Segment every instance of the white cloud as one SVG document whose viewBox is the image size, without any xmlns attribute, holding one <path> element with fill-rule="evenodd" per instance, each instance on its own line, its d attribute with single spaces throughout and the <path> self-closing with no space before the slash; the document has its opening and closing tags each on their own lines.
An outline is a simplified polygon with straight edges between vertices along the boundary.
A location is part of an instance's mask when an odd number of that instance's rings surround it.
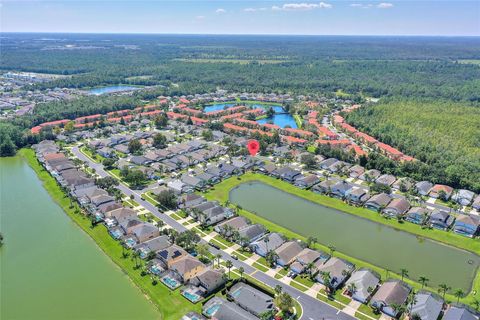
<svg viewBox="0 0 480 320">
<path fill-rule="evenodd" d="M 242 11 L 249 12 L 255 12 L 258 10 L 255 8 L 246 8 Z"/>
<path fill-rule="evenodd" d="M 205 19 L 205 16 L 199 15 L 200 16 L 196 16 L 197 21 L 198 20 L 202 20 Z"/>
<path fill-rule="evenodd" d="M 226 10 L 222 8 L 218 8 L 215 12 L 218 14 L 221 14 L 226 13 Z"/>
<path fill-rule="evenodd" d="M 381 3 L 377 5 L 377 8 L 385 9 L 393 7 L 393 4 L 391 3 Z"/>
<path fill-rule="evenodd" d="M 363 5 L 358 3 L 357 3 L 350 4 L 350 7 L 363 7 Z"/>
<path fill-rule="evenodd" d="M 283 10 L 284 11 L 304 11 L 316 9 L 331 8 L 332 8 L 332 5 L 324 2 L 319 2 L 321 3 L 291 3 L 283 4 L 281 7 L 277 6 L 272 6 L 272 10 L 277 11 Z"/>
</svg>

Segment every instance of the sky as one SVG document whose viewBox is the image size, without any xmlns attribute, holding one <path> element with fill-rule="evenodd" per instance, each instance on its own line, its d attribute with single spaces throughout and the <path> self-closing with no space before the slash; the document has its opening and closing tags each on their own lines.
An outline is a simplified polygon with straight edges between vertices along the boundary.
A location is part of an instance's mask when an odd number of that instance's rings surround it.
<svg viewBox="0 0 480 320">
<path fill-rule="evenodd" d="M 59 0 L 55 1 L 31 0 L 0 0 L 0 32 L 54 32 L 77 33 L 162 33 L 185 34 L 291 34 L 314 35 L 430 35 L 453 36 L 480 36 L 480 0 L 464 1 L 409 1 L 405 0 L 391 1 L 367 1 L 363 0 L 339 1 L 250 1 L 217 0 L 205 1 L 179 0 L 175 1 L 153 0 L 112 0 L 108 1 L 98 0 Z"/>
</svg>

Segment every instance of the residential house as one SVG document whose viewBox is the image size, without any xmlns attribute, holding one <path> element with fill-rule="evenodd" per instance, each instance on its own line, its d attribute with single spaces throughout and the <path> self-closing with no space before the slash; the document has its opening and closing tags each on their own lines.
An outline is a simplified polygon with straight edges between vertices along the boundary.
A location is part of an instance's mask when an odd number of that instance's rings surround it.
<svg viewBox="0 0 480 320">
<path fill-rule="evenodd" d="M 164 249 L 170 246 L 171 244 L 169 240 L 169 237 L 165 235 L 162 235 L 139 244 L 134 247 L 135 250 L 140 253 L 140 257 L 143 259 L 147 258 L 150 252 L 152 252 L 156 253 L 156 252 Z"/>
<path fill-rule="evenodd" d="M 258 317 L 261 314 L 267 311 L 274 309 L 274 303 L 272 297 L 249 285 L 242 282 L 238 282 L 232 286 L 228 292 L 228 297 L 234 301 L 240 307 Z"/>
<path fill-rule="evenodd" d="M 353 187 L 345 192 L 345 199 L 351 203 L 358 205 L 362 204 L 370 198 L 370 196 L 366 190 L 362 188 Z"/>
<path fill-rule="evenodd" d="M 414 184 L 413 180 L 409 178 L 404 177 L 397 179 L 397 181 L 391 186 L 395 189 L 404 192 L 411 190 L 413 188 Z"/>
<path fill-rule="evenodd" d="M 325 180 L 313 186 L 311 190 L 314 192 L 319 193 L 325 193 L 327 194 L 331 192 L 331 187 L 337 183 L 339 181 L 333 180 Z"/>
<path fill-rule="evenodd" d="M 452 198 L 455 202 L 463 206 L 468 206 L 473 200 L 475 196 L 475 194 L 471 191 L 463 189 L 461 189 L 456 191 Z"/>
<path fill-rule="evenodd" d="M 153 161 L 143 156 L 133 156 L 131 157 L 130 157 L 129 161 L 134 164 L 139 165 L 146 165 L 151 163 Z"/>
<path fill-rule="evenodd" d="M 167 183 L 167 187 L 174 191 L 174 193 L 178 194 L 185 193 L 191 193 L 194 191 L 193 187 L 184 183 L 180 180 L 179 179 L 175 179 L 175 180 L 170 181 Z"/>
<path fill-rule="evenodd" d="M 276 250 L 279 247 L 285 242 L 285 240 L 281 234 L 277 233 L 269 233 L 262 238 L 253 242 L 250 246 L 251 250 L 260 256 L 264 257 L 266 256 L 268 252 Z"/>
<path fill-rule="evenodd" d="M 410 317 L 414 315 L 418 315 L 421 320 L 435 320 L 439 319 L 444 303 L 442 299 L 429 292 L 418 292 L 415 296 L 415 303 L 411 307 L 410 313 Z"/>
<path fill-rule="evenodd" d="M 394 217 L 403 216 L 410 208 L 410 204 L 405 198 L 401 197 L 402 198 L 396 198 L 391 201 L 385 208 L 383 211 L 383 214 L 390 217 Z"/>
<path fill-rule="evenodd" d="M 240 238 L 238 241 L 239 244 L 242 245 L 250 244 L 255 241 L 259 239 L 264 235 L 266 231 L 264 227 L 262 225 L 258 224 L 254 224 L 243 228 L 239 230 L 239 234 Z"/>
<path fill-rule="evenodd" d="M 213 185 L 220 182 L 221 180 L 221 178 L 220 177 L 208 172 L 204 172 L 197 175 L 195 176 L 199 179 L 203 181 L 205 185 Z"/>
<path fill-rule="evenodd" d="M 340 181 L 334 184 L 330 187 L 331 191 L 330 192 L 332 196 L 342 199 L 346 196 L 346 194 L 349 190 L 353 188 L 353 185 L 352 185 L 347 182 L 343 181 Z"/>
<path fill-rule="evenodd" d="M 274 164 L 268 163 L 269 164 L 262 163 L 264 164 L 259 165 L 257 170 L 262 173 L 268 175 L 272 175 L 275 170 L 276 170 L 276 166 Z"/>
<path fill-rule="evenodd" d="M 380 278 L 377 274 L 370 270 L 366 269 L 360 269 L 354 272 L 353 272 L 349 280 L 345 283 L 348 290 L 349 286 L 353 284 L 355 289 L 350 293 L 352 298 L 353 299 L 362 303 L 366 304 L 376 289 L 380 282 Z"/>
<path fill-rule="evenodd" d="M 169 269 L 171 265 L 175 262 L 179 260 L 183 257 L 188 255 L 188 253 L 182 248 L 174 244 L 170 246 L 157 252 L 157 258 L 164 264 L 165 268 Z"/>
<path fill-rule="evenodd" d="M 227 237 L 230 237 L 234 231 L 237 231 L 249 225 L 249 220 L 242 216 L 238 216 L 230 219 L 219 224 L 215 226 L 214 230 L 220 234 Z"/>
<path fill-rule="evenodd" d="M 158 227 L 155 226 L 149 223 L 142 223 L 138 225 L 130 232 L 125 232 L 128 234 L 134 235 L 140 244 L 141 243 L 159 236 L 160 235 Z"/>
<path fill-rule="evenodd" d="M 121 207 L 120 208 L 116 208 L 112 210 L 106 211 L 104 214 L 106 219 L 107 218 L 111 218 L 115 220 L 116 224 L 122 224 L 127 221 L 133 219 L 137 217 L 137 213 L 133 210 L 129 208 Z"/>
<path fill-rule="evenodd" d="M 379 310 L 389 316 L 396 318 L 399 314 L 398 310 L 394 310 L 393 306 L 398 305 L 403 305 L 406 301 L 411 290 L 411 288 L 403 282 L 396 280 L 389 280 L 382 284 L 382 285 L 371 299 L 371 305 L 375 308 Z"/>
<path fill-rule="evenodd" d="M 429 193 L 429 196 L 433 198 L 442 198 L 442 200 L 448 200 L 451 196 L 453 192 L 453 188 L 449 186 L 439 184 L 435 184 L 431 189 Z M 442 195 L 443 193 L 443 197 Z"/>
<path fill-rule="evenodd" d="M 325 262 L 321 263 L 316 263 L 316 269 L 318 272 L 316 279 L 317 281 L 325 285 L 328 284 L 323 283 L 322 274 L 325 272 L 330 274 L 330 287 L 335 290 L 343 284 L 350 274 L 354 269 L 354 265 L 348 262 L 338 258 L 333 257 Z"/>
<path fill-rule="evenodd" d="M 339 162 L 339 160 L 335 158 L 330 158 L 323 160 L 320 164 L 320 168 L 326 170 L 331 167 L 331 166 L 337 162 Z"/>
<path fill-rule="evenodd" d="M 449 228 L 453 223 L 455 218 L 452 216 L 446 211 L 438 209 L 434 209 L 430 216 L 429 222 L 431 227 L 438 229 L 445 230 Z"/>
<path fill-rule="evenodd" d="M 365 168 L 359 165 L 353 165 L 349 170 L 349 176 L 352 178 L 358 178 L 365 172 Z"/>
<path fill-rule="evenodd" d="M 301 173 L 300 171 L 294 169 L 288 168 L 288 170 L 287 170 L 280 175 L 280 178 L 283 180 L 292 184 L 296 182 L 297 177 L 300 177 Z"/>
<path fill-rule="evenodd" d="M 471 215 L 462 214 L 458 215 L 455 221 L 453 229 L 456 233 L 470 237 L 474 237 L 477 235 L 480 228 L 480 217 L 475 215 Z"/>
<path fill-rule="evenodd" d="M 205 186 L 205 182 L 202 180 L 197 178 L 197 177 L 189 175 L 183 175 L 181 179 L 182 182 L 197 190 L 202 190 Z"/>
<path fill-rule="evenodd" d="M 281 266 L 283 267 L 291 264 L 295 259 L 299 253 L 303 251 L 303 247 L 300 245 L 298 241 L 290 241 L 284 243 L 279 247 L 275 250 L 275 251 L 278 256 L 277 261 L 276 259 L 276 264 Z"/>
<path fill-rule="evenodd" d="M 206 202 L 205 198 L 199 195 L 191 193 L 192 194 L 185 194 L 179 197 L 178 202 L 178 207 L 181 208 L 189 208 L 200 204 Z"/>
<path fill-rule="evenodd" d="M 309 248 L 304 248 L 296 257 L 295 262 L 290 265 L 290 270 L 298 274 L 303 273 L 308 265 L 315 262 L 320 259 L 323 263 L 324 262 L 330 258 L 328 255 L 315 250 L 313 250 Z"/>
<path fill-rule="evenodd" d="M 176 273 L 176 274 L 184 283 L 188 282 L 192 278 L 198 276 L 201 272 L 205 270 L 206 266 L 196 258 L 192 256 L 187 254 L 181 258 L 171 263 L 169 267 L 170 270 Z"/>
<path fill-rule="evenodd" d="M 227 209 L 221 206 L 216 206 L 205 210 L 200 214 L 198 214 L 198 220 L 202 225 L 209 226 L 217 223 L 221 221 L 225 220 L 230 213 L 229 209 Z"/>
<path fill-rule="evenodd" d="M 441 319 L 446 320 L 478 320 L 478 316 L 473 313 L 474 312 L 469 310 L 465 307 L 459 306 L 450 306 L 444 314 L 443 318 Z"/>
<path fill-rule="evenodd" d="M 223 320 L 221 319 L 230 320 L 228 319 L 237 320 L 258 320 L 258 318 L 249 312 L 245 310 L 236 304 L 232 302 L 227 301 L 222 298 L 218 297 L 214 297 L 205 303 L 202 308 L 202 312 L 209 317 L 214 320 Z M 217 310 L 212 312 L 209 310 Z"/>
<path fill-rule="evenodd" d="M 384 208 L 390 203 L 391 199 L 391 197 L 385 193 L 381 193 L 373 196 L 368 200 L 364 203 L 366 208 L 371 210 L 380 211 Z"/>
<path fill-rule="evenodd" d="M 198 218 L 198 216 L 206 210 L 219 206 L 218 202 L 214 201 L 209 201 L 196 205 L 195 205 L 189 208 L 188 208 L 187 212 L 188 210 L 189 215 L 196 219 Z"/>
<path fill-rule="evenodd" d="M 224 273 L 218 270 L 207 268 L 194 277 L 190 279 L 189 283 L 195 286 L 203 288 L 205 291 L 204 295 L 208 295 L 214 292 L 218 289 L 225 285 Z"/>
<path fill-rule="evenodd" d="M 370 169 L 362 174 L 359 178 L 360 179 L 364 181 L 371 182 L 375 181 L 377 178 L 381 176 L 381 172 L 378 170 L 374 169 Z"/>
<path fill-rule="evenodd" d="M 480 195 L 478 195 L 474 200 L 472 204 L 472 206 L 475 210 L 480 211 Z"/>
<path fill-rule="evenodd" d="M 317 175 L 311 174 L 298 179 L 296 179 L 294 185 L 302 189 L 307 189 L 312 187 L 316 184 L 320 182 L 320 180 Z"/>
<path fill-rule="evenodd" d="M 386 174 L 384 174 L 380 176 L 375 180 L 376 183 L 387 186 L 390 186 L 396 181 L 396 177 L 392 175 Z"/>
<path fill-rule="evenodd" d="M 430 210 L 420 207 L 413 207 L 407 212 L 405 216 L 405 220 L 419 225 L 422 225 L 428 222 L 430 213 Z"/>
<path fill-rule="evenodd" d="M 111 158 L 115 156 L 116 155 L 114 150 L 108 147 L 105 147 L 98 149 L 96 152 L 101 156 L 105 158 Z"/>
</svg>

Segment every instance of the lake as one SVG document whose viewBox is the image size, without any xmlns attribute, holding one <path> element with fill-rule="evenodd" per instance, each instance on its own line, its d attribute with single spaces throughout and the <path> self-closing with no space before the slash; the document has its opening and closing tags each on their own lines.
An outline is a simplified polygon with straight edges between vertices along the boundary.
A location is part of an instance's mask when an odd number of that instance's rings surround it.
<svg viewBox="0 0 480 320">
<path fill-rule="evenodd" d="M 0 158 L 0 209 L 1 231 L 5 239 L 5 244 L 0 250 L 0 319 L 123 319 L 155 319 L 160 317 L 156 309 L 130 281 L 128 277 L 96 246 L 95 242 L 78 227 L 49 196 L 34 172 L 19 156 L 12 158 Z"/>
<path fill-rule="evenodd" d="M 288 125 L 292 128 L 297 128 L 297 124 L 296 124 L 295 120 L 291 114 L 286 112 L 281 105 L 272 105 L 258 104 L 253 103 L 249 104 L 246 104 L 254 108 L 265 108 L 272 107 L 275 112 L 275 114 L 271 117 L 258 120 L 257 122 L 261 124 L 269 123 L 273 123 L 283 128 Z M 216 104 L 208 105 L 204 107 L 204 112 L 218 111 L 230 108 L 237 104 L 231 103 L 218 103 Z"/>
<path fill-rule="evenodd" d="M 126 91 L 136 90 L 140 89 L 139 87 L 127 86 L 109 86 L 105 87 L 101 87 L 88 90 L 88 93 L 95 95 L 99 95 L 111 93 Z"/>
<path fill-rule="evenodd" d="M 400 273 L 401 268 L 408 269 L 411 279 L 417 279 L 421 276 L 427 276 L 430 280 L 429 284 L 435 287 L 442 283 L 446 283 L 454 289 L 459 288 L 469 291 L 480 262 L 480 257 L 472 253 L 426 239 L 346 213 L 314 203 L 261 182 L 249 182 L 240 185 L 230 191 L 230 201 L 260 216 L 306 237 L 313 236 L 317 238 L 319 243 L 326 245 L 334 245 L 338 251 L 381 267 Z"/>
</svg>

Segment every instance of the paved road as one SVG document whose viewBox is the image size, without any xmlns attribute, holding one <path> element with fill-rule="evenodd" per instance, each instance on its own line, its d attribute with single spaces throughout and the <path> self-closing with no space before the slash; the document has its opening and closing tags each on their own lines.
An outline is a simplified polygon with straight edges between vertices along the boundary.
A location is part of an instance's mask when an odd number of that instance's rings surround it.
<svg viewBox="0 0 480 320">
<path fill-rule="evenodd" d="M 292 287 L 283 283 L 276 279 L 271 277 L 247 264 L 239 260 L 232 260 L 230 255 L 220 250 L 211 247 L 210 250 L 213 254 L 221 254 L 223 260 L 231 260 L 235 268 L 243 267 L 246 274 L 252 274 L 251 276 L 261 282 L 273 288 L 277 285 L 282 286 L 285 292 L 287 292 L 302 305 L 303 312 L 302 319 L 307 320 L 322 320 L 331 319 L 350 320 L 355 318 Z M 157 208 L 149 202 L 141 199 L 140 191 L 133 190 L 122 184 L 117 187 L 128 196 L 135 195 L 135 201 L 170 226 L 180 232 L 187 230 L 183 225 L 167 215 L 160 212 Z M 78 147 L 73 147 L 71 151 L 79 159 L 86 162 L 92 168 L 94 168 L 97 174 L 102 177 L 110 176 L 104 169 L 102 165 L 94 162 L 80 152 Z"/>
</svg>

